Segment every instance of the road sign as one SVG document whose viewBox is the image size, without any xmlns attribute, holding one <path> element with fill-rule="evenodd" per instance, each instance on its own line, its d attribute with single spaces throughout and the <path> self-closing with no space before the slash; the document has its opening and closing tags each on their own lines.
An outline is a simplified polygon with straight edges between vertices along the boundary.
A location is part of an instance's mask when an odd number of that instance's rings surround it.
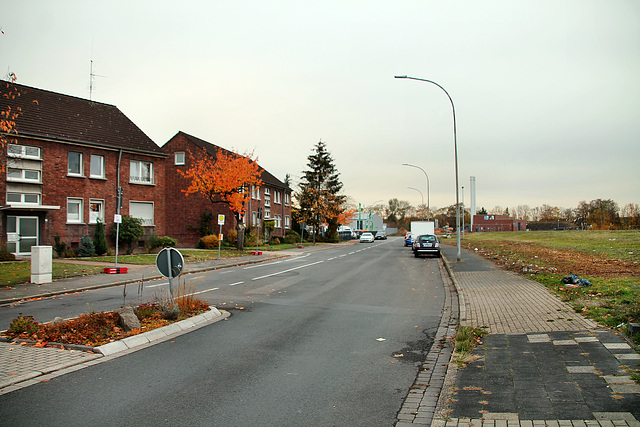
<svg viewBox="0 0 640 427">
<path fill-rule="evenodd" d="M 180 275 L 184 266 L 184 259 L 181 253 L 177 249 L 169 247 L 161 250 L 156 257 L 156 266 L 162 275 L 170 279 L 174 278 Z"/>
<path fill-rule="evenodd" d="M 224 225 L 225 223 L 225 215 L 221 214 L 219 214 L 218 217 L 218 225 Z"/>
</svg>

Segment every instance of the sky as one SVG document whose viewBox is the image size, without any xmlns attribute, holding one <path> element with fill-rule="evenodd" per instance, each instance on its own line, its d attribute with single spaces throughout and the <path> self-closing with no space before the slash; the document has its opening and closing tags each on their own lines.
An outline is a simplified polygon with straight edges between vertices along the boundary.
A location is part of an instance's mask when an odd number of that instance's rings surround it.
<svg viewBox="0 0 640 427">
<path fill-rule="evenodd" d="M 307 158 L 320 139 L 327 145 L 343 183 L 343 193 L 364 207 L 396 198 L 418 205 L 424 200 L 433 210 L 456 203 L 455 145 L 458 152 L 459 197 L 470 205 L 470 176 L 476 177 L 476 208 L 553 205 L 569 209 L 598 198 L 611 199 L 622 205 L 640 202 L 640 4 L 637 0 L 438 1 L 426 0 L 331 0 L 317 1 L 265 0 L 167 1 L 43 1 L 23 0 L 3 3 L 0 21 L 0 77 L 14 72 L 20 84 L 115 105 L 161 147 L 179 130 L 241 154 L 254 153 L 261 166 L 283 181 L 288 173 L 296 184 L 307 166 Z M 456 138 L 454 142 L 453 109 L 445 92 L 433 83 L 394 78 L 397 74 L 435 81 L 448 92 L 455 106 Z"/>
</svg>

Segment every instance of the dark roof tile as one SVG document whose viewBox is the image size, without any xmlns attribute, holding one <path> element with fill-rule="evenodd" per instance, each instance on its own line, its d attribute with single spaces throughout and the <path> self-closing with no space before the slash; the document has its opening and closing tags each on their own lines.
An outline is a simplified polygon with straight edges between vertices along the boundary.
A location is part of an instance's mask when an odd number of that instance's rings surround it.
<svg viewBox="0 0 640 427">
<path fill-rule="evenodd" d="M 15 121 L 18 135 L 37 137 L 76 143 L 154 154 L 164 155 L 163 151 L 139 128 L 115 106 L 8 82 L 0 82 L 0 109 L 4 111 L 8 105 L 15 110 L 17 106 L 23 110 Z M 12 90 L 21 94 L 12 99 L 5 96 Z"/>
</svg>

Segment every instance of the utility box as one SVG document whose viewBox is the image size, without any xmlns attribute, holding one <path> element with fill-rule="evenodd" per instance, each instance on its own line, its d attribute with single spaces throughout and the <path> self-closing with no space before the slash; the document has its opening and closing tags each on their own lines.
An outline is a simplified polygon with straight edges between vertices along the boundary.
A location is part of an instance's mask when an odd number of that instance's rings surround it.
<svg viewBox="0 0 640 427">
<path fill-rule="evenodd" d="M 52 283 L 52 246 L 31 246 L 31 282 L 37 284 Z"/>
</svg>

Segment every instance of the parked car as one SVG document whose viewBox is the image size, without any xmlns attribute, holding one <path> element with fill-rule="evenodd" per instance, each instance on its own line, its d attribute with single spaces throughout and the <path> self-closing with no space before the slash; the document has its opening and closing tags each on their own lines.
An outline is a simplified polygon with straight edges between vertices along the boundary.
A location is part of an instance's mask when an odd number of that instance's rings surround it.
<svg viewBox="0 0 640 427">
<path fill-rule="evenodd" d="M 440 245 L 437 236 L 428 234 L 424 235 L 417 236 L 415 240 L 412 245 L 412 249 L 416 258 L 423 254 L 430 255 L 434 255 L 437 257 L 441 257 L 440 249 Z"/>
<path fill-rule="evenodd" d="M 383 231 L 378 231 L 375 235 L 375 240 L 386 240 L 387 238 L 386 233 Z"/>
<path fill-rule="evenodd" d="M 361 234 L 359 242 L 360 241 L 361 243 L 366 242 L 374 242 L 374 236 L 372 233 L 368 232 L 365 232 Z"/>
<path fill-rule="evenodd" d="M 411 232 L 409 232 L 405 234 L 404 241 L 404 246 L 412 246 L 413 240 L 413 236 Z"/>
</svg>

